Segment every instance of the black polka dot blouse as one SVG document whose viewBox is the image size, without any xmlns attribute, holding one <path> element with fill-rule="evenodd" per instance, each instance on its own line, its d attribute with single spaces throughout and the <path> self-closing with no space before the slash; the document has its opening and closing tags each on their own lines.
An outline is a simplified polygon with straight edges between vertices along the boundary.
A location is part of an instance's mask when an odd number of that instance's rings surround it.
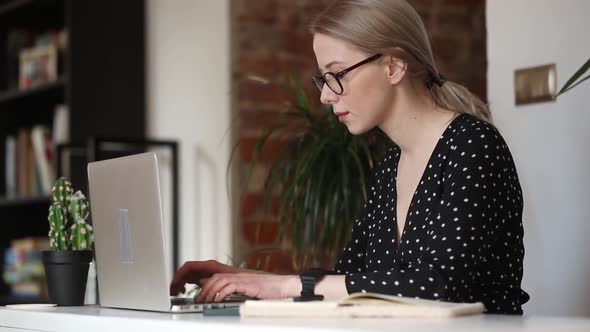
<svg viewBox="0 0 590 332">
<path fill-rule="evenodd" d="M 511 154 L 504 140 L 494 127 L 468 114 L 462 114 L 453 120 L 438 141 L 411 201 L 401 239 L 397 242 L 396 201 L 396 172 L 401 150 L 396 146 L 391 147 L 381 162 L 376 166 L 370 179 L 367 201 L 353 227 L 351 240 L 334 268 L 337 273 L 346 274 L 345 282 L 348 292 L 373 292 L 455 302 L 483 302 L 488 313 L 522 314 L 521 305 L 529 300 L 529 295 L 521 289 L 524 256 L 522 214 L 523 204 L 520 184 Z"/>
</svg>

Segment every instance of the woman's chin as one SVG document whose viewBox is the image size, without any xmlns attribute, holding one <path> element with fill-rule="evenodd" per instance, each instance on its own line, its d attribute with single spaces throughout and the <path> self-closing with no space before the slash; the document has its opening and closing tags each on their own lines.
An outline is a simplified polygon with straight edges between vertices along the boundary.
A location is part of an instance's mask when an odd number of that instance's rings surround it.
<svg viewBox="0 0 590 332">
<path fill-rule="evenodd" d="M 370 129 L 371 128 L 366 128 L 352 125 L 352 124 L 347 123 L 344 125 L 346 125 L 349 132 L 354 135 L 360 135 L 365 133 L 369 131 Z"/>
</svg>

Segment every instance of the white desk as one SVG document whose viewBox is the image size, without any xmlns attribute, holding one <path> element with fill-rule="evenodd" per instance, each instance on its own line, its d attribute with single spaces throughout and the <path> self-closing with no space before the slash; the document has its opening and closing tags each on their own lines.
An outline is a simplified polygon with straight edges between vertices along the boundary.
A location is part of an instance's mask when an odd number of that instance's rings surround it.
<svg viewBox="0 0 590 332">
<path fill-rule="evenodd" d="M 538 317 L 522 317 L 491 315 L 484 315 L 451 319 L 431 319 L 427 320 L 407 319 L 361 319 L 339 320 L 320 319 L 309 321 L 301 321 L 289 319 L 256 319 L 242 320 L 238 317 L 214 317 L 197 314 L 170 314 L 111 309 L 86 306 L 88 307 L 67 307 L 40 309 L 12 309 L 0 307 L 0 332 L 45 331 L 99 332 L 108 331 L 142 332 L 161 331 L 170 332 L 174 331 L 223 332 L 229 331 L 252 332 L 278 331 L 285 332 L 299 331 L 310 332 L 338 332 L 353 331 L 362 332 L 367 331 L 424 332 L 428 331 L 443 332 L 484 331 L 545 331 L 549 332 L 560 331 L 590 332 L 590 319 Z"/>
</svg>

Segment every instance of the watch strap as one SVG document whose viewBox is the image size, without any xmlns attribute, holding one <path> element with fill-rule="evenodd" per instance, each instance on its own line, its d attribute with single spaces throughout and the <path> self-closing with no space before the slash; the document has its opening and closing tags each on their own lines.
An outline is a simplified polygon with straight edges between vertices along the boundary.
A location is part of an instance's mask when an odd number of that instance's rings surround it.
<svg viewBox="0 0 590 332">
<path fill-rule="evenodd" d="M 322 269 L 317 268 L 313 268 L 307 270 L 300 274 L 300 278 L 302 285 L 302 290 L 300 296 L 294 298 L 294 301 L 300 302 L 305 301 L 320 301 L 324 299 L 324 295 L 319 295 L 314 292 L 316 284 L 323 279 L 323 278 L 328 272 Z"/>
</svg>

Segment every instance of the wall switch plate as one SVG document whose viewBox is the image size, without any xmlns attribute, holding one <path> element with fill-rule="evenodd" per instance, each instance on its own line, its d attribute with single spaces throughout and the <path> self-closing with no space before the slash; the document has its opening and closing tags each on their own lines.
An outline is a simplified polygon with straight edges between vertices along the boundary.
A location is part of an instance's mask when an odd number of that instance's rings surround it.
<svg viewBox="0 0 590 332">
<path fill-rule="evenodd" d="M 556 64 L 549 64 L 545 65 L 515 70 L 514 78 L 515 100 L 515 105 L 521 105 L 540 102 L 553 101 L 554 97 L 557 92 Z"/>
</svg>

